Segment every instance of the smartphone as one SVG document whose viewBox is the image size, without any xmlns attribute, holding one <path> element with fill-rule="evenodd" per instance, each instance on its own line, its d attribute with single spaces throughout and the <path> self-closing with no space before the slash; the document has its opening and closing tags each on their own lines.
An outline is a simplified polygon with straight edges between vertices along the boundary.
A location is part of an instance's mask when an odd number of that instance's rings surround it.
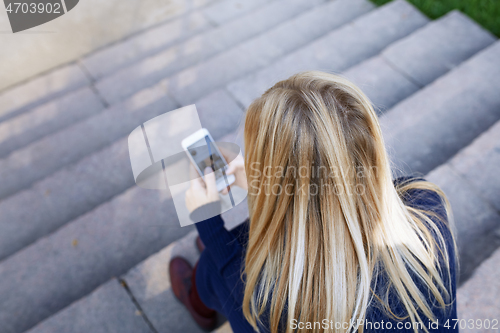
<svg viewBox="0 0 500 333">
<path fill-rule="evenodd" d="M 182 140 L 182 146 L 199 174 L 204 180 L 204 171 L 206 167 L 211 167 L 215 174 L 217 189 L 220 192 L 226 187 L 235 182 L 235 175 L 226 175 L 227 166 L 227 162 L 221 153 L 207 129 L 203 128 Z"/>
</svg>

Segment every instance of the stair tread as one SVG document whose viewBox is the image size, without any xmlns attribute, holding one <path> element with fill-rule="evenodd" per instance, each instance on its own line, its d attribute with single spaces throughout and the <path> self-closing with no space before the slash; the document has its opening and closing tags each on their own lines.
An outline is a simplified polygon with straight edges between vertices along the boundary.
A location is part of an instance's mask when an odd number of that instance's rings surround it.
<svg viewBox="0 0 500 333">
<path fill-rule="evenodd" d="M 220 1 L 208 7 L 203 10 L 203 14 L 212 22 L 217 25 L 221 25 L 230 21 L 240 16 L 253 10 L 257 10 L 263 5 L 265 5 L 276 0 L 253 0 L 249 1 L 233 0 L 228 0 L 224 1 Z"/>
<path fill-rule="evenodd" d="M 152 86 L 166 77 L 195 64 L 203 59 L 207 59 L 221 52 L 225 54 L 235 45 L 250 38 L 263 33 L 267 34 L 270 29 L 323 1 L 321 0 L 307 1 L 303 0 L 294 0 L 291 2 L 275 1 L 228 23 L 192 37 L 185 41 L 159 52 L 98 81 L 95 86 L 110 104 L 114 104 L 140 90 Z"/>
<path fill-rule="evenodd" d="M 68 222 L 134 185 L 134 181 L 130 167 L 127 138 L 125 137 L 101 150 L 89 155 L 77 163 L 62 169 L 38 182 L 28 190 L 22 191 L 0 202 L 0 260 L 17 251 Z M 201 123 L 210 130 L 214 138 L 218 138 L 225 133 L 232 131 L 239 123 L 242 113 L 240 108 L 225 92 L 217 91 L 197 102 L 197 106 Z M 169 105 L 161 98 L 158 104 L 159 113 L 163 113 L 166 108 L 175 109 L 174 105 Z M 84 141 L 87 133 L 93 129 L 90 125 L 80 131 L 81 137 Z M 127 109 L 117 109 L 116 116 L 123 115 Z M 32 208 L 28 211 L 21 209 L 28 204 Z M 61 157 L 67 152 L 63 151 Z M 137 121 L 133 126 L 141 122 Z"/>
<path fill-rule="evenodd" d="M 80 60 L 93 79 L 98 80 L 110 74 L 160 50 L 170 46 L 211 28 L 213 27 L 201 11 L 196 11 L 171 21 L 169 21 L 157 27 L 145 31 L 111 45 L 92 53 Z"/>
<path fill-rule="evenodd" d="M 496 42 L 455 69 L 398 104 L 384 114 L 380 120 L 389 153 L 394 156 L 395 168 L 406 173 L 418 172 L 426 173 L 443 163 L 451 157 L 459 150 L 492 125 L 500 118 L 500 98 L 496 88 L 500 83 L 500 67 L 497 60 L 500 55 L 500 42 Z"/>
<path fill-rule="evenodd" d="M 31 108 L 35 107 L 67 92 L 90 84 L 90 81 L 79 65 L 74 63 L 63 66 L 47 73 L 36 77 L 25 83 L 0 92 L 0 121 L 7 119 Z"/>
<path fill-rule="evenodd" d="M 371 100 L 380 113 L 382 113 L 415 92 L 420 88 L 430 83 L 486 47 L 493 43 L 495 39 L 471 20 L 458 12 L 453 12 L 428 24 L 406 37 L 390 45 L 378 55 L 346 71 L 344 75 L 358 85 Z M 425 73 L 425 80 L 421 79 Z"/>
<path fill-rule="evenodd" d="M 100 79 L 116 71 L 141 60 L 175 44 L 184 41 L 197 34 L 204 33 L 209 30 L 214 28 L 214 25 L 221 25 L 226 23 L 248 13 L 269 1 L 261 0 L 254 0 L 242 2 L 235 0 L 225 0 L 207 4 L 208 6 L 196 10 L 180 17 L 134 35 L 126 39 L 97 51 L 81 59 L 82 63 L 94 79 Z"/>
<path fill-rule="evenodd" d="M 421 86 L 425 86 L 458 65 L 463 61 L 494 42 L 496 38 L 490 33 L 481 27 L 471 19 L 458 11 L 453 11 L 437 20 L 431 22 L 419 31 L 393 44 L 383 52 L 382 56 Z M 421 63 L 428 63 L 426 67 L 422 68 Z"/>
<path fill-rule="evenodd" d="M 23 113 L 0 123 L 0 158 L 4 158 L 10 153 L 27 145 L 51 133 L 53 133 L 67 126 L 103 111 L 105 107 L 99 98 L 89 86 L 77 89 Z"/>
<path fill-rule="evenodd" d="M 500 228 L 500 216 L 498 208 L 498 197 L 500 193 L 500 182 L 497 176 L 497 171 L 500 159 L 500 120 L 496 124 L 482 134 L 466 147 L 461 150 L 445 164 L 435 169 L 427 177 L 437 184 L 445 191 L 451 204 L 454 217 L 461 260 L 460 274 L 462 282 L 470 277 L 475 268 L 494 251 L 500 246 L 500 234 L 494 232 Z"/>
<path fill-rule="evenodd" d="M 459 172 L 464 175 L 468 182 L 477 189 L 488 202 L 500 212 L 500 202 L 498 199 L 500 196 L 500 177 L 497 176 L 498 166 L 500 166 L 500 121 L 497 121 L 494 125 L 478 137 L 472 144 L 460 151 L 450 162 L 452 167 Z"/>
<path fill-rule="evenodd" d="M 150 328 L 133 302 L 125 289 L 117 279 L 113 279 L 98 288 L 90 294 L 69 306 L 60 312 L 27 331 L 27 333 L 80 332 L 123 332 L 146 333 L 154 333 Z"/>
<path fill-rule="evenodd" d="M 394 1 L 357 19 L 352 23 L 332 32 L 308 45 L 304 48 L 284 57 L 271 65 L 247 76 L 229 85 L 228 89 L 243 105 L 247 106 L 273 84 L 299 71 L 314 69 L 340 72 L 376 54 L 389 44 L 407 35 L 428 22 L 426 18 L 412 6 L 403 1 Z M 389 27 L 399 27 L 394 29 Z"/>
<path fill-rule="evenodd" d="M 465 329 L 459 328 L 463 332 L 477 332 L 479 331 L 486 332 L 490 331 L 485 326 L 485 320 L 488 319 L 490 324 L 488 328 L 492 327 L 492 320 L 500 318 L 500 301 L 498 297 L 500 293 L 500 279 L 498 279 L 500 264 L 500 249 L 497 249 L 491 256 L 481 264 L 474 274 L 471 279 L 466 282 L 458 291 L 457 300 L 457 310 L 461 319 L 466 319 L 468 323 L 471 318 L 475 323 L 478 319 L 482 321 L 482 330 L 466 328 Z"/>
</svg>

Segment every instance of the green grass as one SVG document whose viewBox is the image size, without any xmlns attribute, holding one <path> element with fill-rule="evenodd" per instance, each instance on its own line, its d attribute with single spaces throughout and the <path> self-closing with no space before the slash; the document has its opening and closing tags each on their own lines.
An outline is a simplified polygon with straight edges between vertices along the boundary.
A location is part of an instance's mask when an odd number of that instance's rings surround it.
<svg viewBox="0 0 500 333">
<path fill-rule="evenodd" d="M 500 37 L 500 0 L 406 0 L 414 5 L 431 19 L 435 19 L 444 15 L 453 9 L 457 9 L 468 16 L 498 37 Z M 391 1 L 392 0 L 370 0 L 375 4 L 380 6 Z"/>
</svg>

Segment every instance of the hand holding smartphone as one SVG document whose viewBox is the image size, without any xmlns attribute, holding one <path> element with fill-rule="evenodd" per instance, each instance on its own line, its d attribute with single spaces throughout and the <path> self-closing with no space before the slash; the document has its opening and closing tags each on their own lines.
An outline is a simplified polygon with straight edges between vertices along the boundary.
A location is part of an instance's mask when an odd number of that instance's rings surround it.
<svg viewBox="0 0 500 333">
<path fill-rule="evenodd" d="M 200 176 L 205 180 L 204 170 L 208 167 L 212 169 L 215 175 L 216 187 L 219 192 L 225 189 L 235 181 L 235 176 L 227 174 L 228 165 L 226 160 L 217 146 L 207 129 L 203 128 L 186 138 L 182 142 L 182 146 Z"/>
</svg>

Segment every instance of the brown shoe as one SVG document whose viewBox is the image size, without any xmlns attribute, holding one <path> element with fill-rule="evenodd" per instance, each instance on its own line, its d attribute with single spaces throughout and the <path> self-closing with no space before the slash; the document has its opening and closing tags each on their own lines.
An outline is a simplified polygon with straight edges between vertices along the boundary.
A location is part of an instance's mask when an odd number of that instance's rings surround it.
<svg viewBox="0 0 500 333">
<path fill-rule="evenodd" d="M 205 246 L 200 237 L 198 236 L 197 235 L 196 242 L 196 246 L 200 253 L 204 251 L 205 247 Z"/>
<path fill-rule="evenodd" d="M 191 303 L 189 295 L 191 289 L 193 269 L 190 264 L 184 259 L 180 257 L 175 257 L 170 261 L 169 268 L 170 279 L 173 293 L 180 302 L 183 303 L 197 324 L 203 329 L 209 331 L 215 329 L 217 322 L 216 313 L 208 317 L 202 315 L 196 311 Z"/>
</svg>

